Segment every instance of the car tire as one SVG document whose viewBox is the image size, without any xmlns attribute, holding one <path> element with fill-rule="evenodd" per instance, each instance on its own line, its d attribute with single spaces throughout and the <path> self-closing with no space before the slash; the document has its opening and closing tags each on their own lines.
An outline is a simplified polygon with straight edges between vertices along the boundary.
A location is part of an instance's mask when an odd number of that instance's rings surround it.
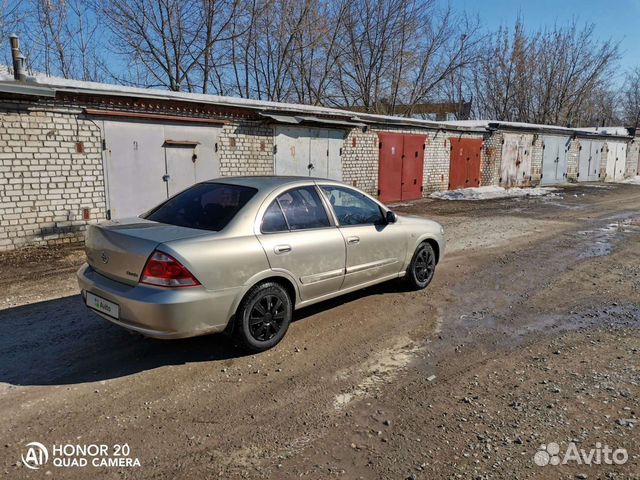
<svg viewBox="0 0 640 480">
<path fill-rule="evenodd" d="M 434 249 L 430 243 L 424 242 L 418 246 L 407 269 L 406 273 L 404 277 L 405 285 L 412 290 L 418 290 L 426 288 L 432 280 L 435 272 L 436 262 L 436 257 Z"/>
<path fill-rule="evenodd" d="M 267 350 L 279 343 L 286 333 L 291 320 L 293 307 L 291 299 L 286 289 L 277 282 L 264 282 L 252 287 L 242 300 L 236 312 L 236 322 L 234 333 L 237 341 L 244 350 L 255 353 Z"/>
</svg>

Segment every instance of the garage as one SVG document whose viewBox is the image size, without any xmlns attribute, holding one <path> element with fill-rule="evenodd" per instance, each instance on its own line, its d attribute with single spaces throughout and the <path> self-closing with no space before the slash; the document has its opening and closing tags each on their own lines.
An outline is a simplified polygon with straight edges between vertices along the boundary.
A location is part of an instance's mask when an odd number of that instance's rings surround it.
<svg viewBox="0 0 640 480">
<path fill-rule="evenodd" d="M 607 155 L 606 174 L 605 181 L 620 181 L 624 179 L 626 166 L 626 160 L 627 146 L 626 142 L 614 141 L 607 141 Z"/>
<path fill-rule="evenodd" d="M 580 140 L 579 166 L 578 171 L 578 182 L 597 181 L 600 179 L 601 158 L 603 149 L 603 144 L 601 141 L 587 140 Z"/>
<path fill-rule="evenodd" d="M 566 136 L 550 135 L 545 135 L 543 138 L 543 153 L 541 183 L 543 185 L 549 185 L 565 183 L 567 180 L 567 154 L 570 142 L 570 137 Z"/>
<path fill-rule="evenodd" d="M 483 144 L 482 139 L 460 138 L 451 138 L 450 141 L 451 148 L 449 182 L 449 190 L 454 189 L 474 187 L 478 187 L 480 183 L 481 152 Z"/>
<path fill-rule="evenodd" d="M 525 134 L 505 133 L 503 139 L 500 184 L 507 187 L 518 186 L 529 184 L 531 177 L 531 155 L 533 140 L 533 135 L 529 134 Z"/>
<path fill-rule="evenodd" d="M 310 176 L 342 180 L 342 172 L 341 151 L 345 135 L 344 130 L 312 127 L 280 125 L 275 127 L 274 162 L 275 175 Z"/>
<path fill-rule="evenodd" d="M 379 142 L 379 164 L 378 195 L 381 201 L 388 202 L 417 199 L 422 197 L 423 183 L 424 152 L 426 136 L 422 135 L 403 134 L 386 132 L 379 132 L 378 136 Z"/>
<path fill-rule="evenodd" d="M 216 153 L 216 145 L 220 127 L 200 124 L 184 124 L 122 119 L 114 120 L 110 119 L 101 121 L 105 148 L 104 155 L 105 177 L 107 197 L 108 218 L 120 219 L 139 215 L 154 206 L 195 183 L 217 177 L 219 172 L 219 160 Z"/>
</svg>

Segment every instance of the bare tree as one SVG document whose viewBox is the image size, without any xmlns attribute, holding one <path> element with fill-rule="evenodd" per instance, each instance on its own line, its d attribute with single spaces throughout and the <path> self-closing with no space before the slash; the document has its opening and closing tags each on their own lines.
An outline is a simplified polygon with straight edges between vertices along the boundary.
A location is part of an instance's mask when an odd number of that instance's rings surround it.
<svg viewBox="0 0 640 480">
<path fill-rule="evenodd" d="M 402 23 L 405 17 L 404 12 L 409 3 L 404 0 L 357 0 L 350 3 L 344 22 L 344 36 L 342 48 L 337 54 L 338 80 L 338 87 L 341 94 L 340 102 L 347 106 L 359 105 L 368 111 L 375 111 L 377 102 L 383 98 L 383 90 L 389 93 L 384 84 L 390 79 L 393 60 L 392 57 L 393 41 L 401 41 L 402 36 L 406 36 Z"/>
<path fill-rule="evenodd" d="M 440 11 L 436 7 L 431 11 L 414 12 L 419 15 L 418 32 L 415 43 L 409 42 L 404 49 L 408 51 L 401 57 L 410 59 L 402 68 L 397 70 L 397 80 L 403 87 L 399 92 L 401 100 L 411 106 L 447 97 L 447 91 L 450 99 L 461 104 L 464 96 L 465 70 L 473 68 L 477 64 L 478 48 L 484 37 L 481 33 L 478 19 L 454 14 L 450 7 Z M 405 113 L 412 114 L 410 109 Z"/>
<path fill-rule="evenodd" d="M 295 93 L 291 99 L 296 102 L 316 105 L 329 102 L 330 90 L 333 76 L 336 72 L 337 62 L 337 53 L 341 47 L 343 39 L 343 22 L 349 10 L 349 0 L 338 0 L 326 3 L 315 2 L 308 15 L 304 18 L 294 43 L 295 54 L 293 58 L 292 81 L 292 87 Z"/>
<path fill-rule="evenodd" d="M 22 0 L 0 0 L 0 37 L 4 43 L 5 42 L 9 34 L 14 33 L 21 20 L 21 13 Z M 2 49 L 3 54 L 1 58 L 0 63 L 11 65 L 11 57 L 9 51 L 5 48 Z"/>
<path fill-rule="evenodd" d="M 226 89 L 223 58 L 226 54 L 225 49 L 232 35 L 243 33 L 233 32 L 233 23 L 236 17 L 242 16 L 242 0 L 101 0 L 100 7 L 114 42 L 117 54 L 134 67 L 134 75 L 120 77 L 120 81 L 148 86 L 160 86 L 176 91 L 182 90 L 206 93 L 212 91 L 223 94 Z"/>
<path fill-rule="evenodd" d="M 463 102 L 473 99 L 475 116 L 500 120 L 579 125 L 610 123 L 619 121 L 616 94 L 610 80 L 618 57 L 618 44 L 596 39 L 593 26 L 571 23 L 530 33 L 519 19 L 512 29 L 502 28 L 491 35 L 481 34 L 479 21 L 456 12 L 441 0 L 15 0 L 0 0 L 0 34 L 15 26 L 24 38 L 23 45 L 30 68 L 49 74 L 88 80 L 107 78 L 122 83 L 184 91 L 233 95 L 249 98 L 351 108 L 370 112 L 414 116 L 424 112 L 423 104 L 444 101 L 458 106 L 458 115 L 466 114 Z M 626 123 L 637 123 L 640 72 L 630 74 L 618 99 L 624 101 Z"/>
<path fill-rule="evenodd" d="M 622 108 L 622 117 L 625 124 L 636 128 L 640 128 L 640 67 L 635 67 L 626 77 L 621 96 Z"/>
<path fill-rule="evenodd" d="M 251 3 L 248 17 L 233 22 L 233 31 L 238 34 L 233 36 L 230 47 L 230 63 L 232 67 L 232 77 L 236 93 L 241 96 L 267 100 L 282 101 L 290 100 L 295 94 L 294 83 L 301 81 L 294 74 L 297 55 L 309 46 L 304 30 L 312 14 L 318 8 L 319 0 L 255 0 Z"/>
<path fill-rule="evenodd" d="M 22 49 L 26 55 L 28 68 L 32 71 L 84 80 L 100 80 L 103 66 L 98 46 L 100 25 L 90 5 L 82 0 L 25 0 L 14 5 L 14 30 L 23 38 Z"/>
<path fill-rule="evenodd" d="M 412 115 L 414 105 L 441 97 L 448 94 L 446 84 L 473 64 L 475 48 L 479 39 L 477 22 L 455 14 L 449 6 L 442 8 L 433 0 L 419 2 L 414 0 L 356 0 L 350 2 L 342 27 L 341 48 L 337 50 L 337 61 L 336 104 L 361 107 L 367 111 L 389 113 L 396 113 L 400 107 L 403 114 Z"/>
<path fill-rule="evenodd" d="M 178 91 L 186 87 L 188 76 L 198 63 L 201 53 L 193 51 L 196 47 L 197 39 L 203 29 L 203 25 L 195 2 L 175 0 L 106 0 L 102 7 L 103 14 L 114 37 L 118 51 L 124 58 L 129 57 L 129 63 L 136 63 L 147 74 L 147 86 L 163 86 L 171 90 Z"/>
<path fill-rule="evenodd" d="M 612 88 L 609 83 L 613 67 L 618 59 L 618 45 L 611 41 L 602 41 L 595 39 L 593 26 L 589 25 L 579 28 L 576 22 L 531 34 L 526 33 L 522 22 L 518 20 L 512 33 L 503 28 L 488 42 L 475 75 L 474 92 L 477 104 L 477 112 L 480 116 L 499 120 L 574 125 L 584 120 L 582 109 L 589 103 L 592 107 L 597 103 L 593 99 Z"/>
<path fill-rule="evenodd" d="M 242 15 L 246 15 L 246 11 L 241 8 L 240 0 L 201 0 L 202 17 L 204 25 L 199 43 L 202 47 L 202 55 L 198 62 L 201 74 L 201 87 L 202 93 L 208 93 L 211 88 L 218 93 L 225 93 L 225 68 L 229 65 L 224 62 L 226 54 L 226 47 L 235 34 L 231 30 L 232 24 L 235 18 Z"/>
</svg>

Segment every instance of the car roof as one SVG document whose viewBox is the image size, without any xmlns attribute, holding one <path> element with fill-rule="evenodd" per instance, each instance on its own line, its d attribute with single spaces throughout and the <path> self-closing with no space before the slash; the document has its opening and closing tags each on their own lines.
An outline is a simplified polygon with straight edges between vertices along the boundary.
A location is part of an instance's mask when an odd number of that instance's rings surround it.
<svg viewBox="0 0 640 480">
<path fill-rule="evenodd" d="M 206 183 L 223 183 L 243 186 L 255 188 L 259 190 L 272 189 L 287 185 L 293 185 L 303 183 L 323 182 L 340 183 L 334 180 L 319 177 L 303 176 L 282 176 L 266 175 L 264 176 L 248 176 L 222 177 L 210 180 Z"/>
</svg>

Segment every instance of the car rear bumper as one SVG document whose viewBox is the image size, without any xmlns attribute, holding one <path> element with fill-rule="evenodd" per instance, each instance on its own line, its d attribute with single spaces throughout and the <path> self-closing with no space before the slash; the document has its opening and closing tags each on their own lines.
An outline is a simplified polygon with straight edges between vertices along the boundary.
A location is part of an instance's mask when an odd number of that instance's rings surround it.
<svg viewBox="0 0 640 480">
<path fill-rule="evenodd" d="M 92 309 L 96 313 L 105 319 L 125 328 L 150 337 L 165 339 L 183 338 L 224 331 L 231 316 L 236 297 L 242 288 L 233 288 L 216 291 L 210 291 L 201 286 L 169 289 L 142 285 L 133 286 L 112 280 L 100 274 L 86 264 L 77 271 L 77 278 L 84 300 L 87 291 L 119 306 L 118 319 Z"/>
</svg>

